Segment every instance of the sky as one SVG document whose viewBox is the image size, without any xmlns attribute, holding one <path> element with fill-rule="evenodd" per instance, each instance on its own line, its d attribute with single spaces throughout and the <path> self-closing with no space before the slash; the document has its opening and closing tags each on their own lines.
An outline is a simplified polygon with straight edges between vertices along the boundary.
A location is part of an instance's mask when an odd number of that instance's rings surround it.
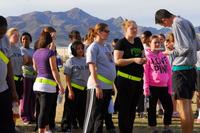
<svg viewBox="0 0 200 133">
<path fill-rule="evenodd" d="M 16 16 L 35 11 L 45 11 L 60 12 L 64 12 L 76 7 L 79 8 L 93 16 L 106 20 L 113 17 L 116 18 L 120 16 L 124 18 L 135 20 L 138 25 L 143 26 L 160 27 L 157 25 L 155 25 L 154 18 L 155 12 L 159 9 L 163 8 L 168 10 L 174 14 L 179 15 L 191 21 L 194 26 L 200 26 L 200 7 L 199 9 L 200 1 L 198 0 L 0 0 L 0 14 L 6 17 L 11 16 Z"/>
</svg>

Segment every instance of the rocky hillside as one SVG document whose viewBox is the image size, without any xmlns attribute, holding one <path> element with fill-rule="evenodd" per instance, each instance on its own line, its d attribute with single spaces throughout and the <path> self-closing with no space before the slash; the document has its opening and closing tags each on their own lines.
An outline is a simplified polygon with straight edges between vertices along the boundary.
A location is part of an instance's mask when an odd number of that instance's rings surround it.
<svg viewBox="0 0 200 133">
<path fill-rule="evenodd" d="M 49 11 L 41 12 L 37 12 L 37 11 L 25 14 L 18 16 L 13 16 L 7 17 L 9 27 L 17 27 L 20 31 L 21 32 L 25 31 L 30 32 L 33 37 L 34 40 L 38 38 L 38 36 L 41 31 L 42 27 L 49 25 L 54 27 L 56 29 L 57 33 L 57 37 L 58 45 L 62 46 L 66 46 L 68 43 L 67 44 L 68 38 L 68 33 L 72 30 L 79 30 L 82 36 L 84 36 L 87 31 L 88 28 L 95 25 L 95 24 L 100 22 L 104 22 L 108 24 L 111 31 L 109 41 L 113 39 L 114 38 L 119 38 L 122 36 L 121 23 L 124 19 L 121 17 L 115 18 L 111 18 L 107 20 L 103 20 L 97 17 L 92 16 L 89 14 L 78 8 L 74 8 L 65 12 L 53 12 Z M 157 29 L 152 27 L 145 27 L 139 26 L 138 30 L 138 34 L 146 30 L 149 30 L 154 33 L 165 33 L 169 31 L 170 30 L 165 28 L 161 29 Z"/>
</svg>

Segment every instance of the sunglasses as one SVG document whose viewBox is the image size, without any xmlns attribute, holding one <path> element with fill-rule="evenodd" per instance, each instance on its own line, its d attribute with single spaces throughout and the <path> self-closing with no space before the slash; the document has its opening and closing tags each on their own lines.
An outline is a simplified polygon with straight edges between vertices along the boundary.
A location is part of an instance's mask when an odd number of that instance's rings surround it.
<svg viewBox="0 0 200 133">
<path fill-rule="evenodd" d="M 154 42 L 154 44 L 160 44 L 160 42 Z"/>
<path fill-rule="evenodd" d="M 109 30 L 101 30 L 104 32 L 109 33 L 111 31 Z"/>
</svg>

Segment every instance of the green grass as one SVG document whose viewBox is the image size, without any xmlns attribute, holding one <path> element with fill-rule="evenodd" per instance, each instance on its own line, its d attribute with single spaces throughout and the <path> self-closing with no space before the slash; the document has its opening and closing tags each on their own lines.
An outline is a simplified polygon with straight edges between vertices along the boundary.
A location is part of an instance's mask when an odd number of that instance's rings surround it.
<svg viewBox="0 0 200 133">
<path fill-rule="evenodd" d="M 136 117 L 134 127 L 134 133 L 148 133 L 150 129 L 149 128 L 147 122 L 147 118 L 140 118 Z M 17 125 L 21 130 L 24 133 L 34 133 L 34 130 L 35 124 L 26 125 L 26 127 L 22 122 L 22 121 L 18 119 L 17 121 Z M 60 123 L 62 115 L 63 108 L 63 104 L 59 104 L 57 108 L 56 123 L 59 130 L 60 130 Z M 172 122 L 171 129 L 176 133 L 181 133 L 180 122 L 178 118 L 174 118 Z M 160 131 L 162 131 L 163 127 L 162 122 L 162 118 L 161 117 L 157 118 L 157 120 L 158 123 L 157 126 Z M 200 131 L 200 124 L 195 123 L 194 126 L 194 133 L 199 133 Z M 116 128 L 118 128 L 118 123 L 117 114 L 113 115 L 113 121 L 115 125 Z M 74 133 L 81 133 L 81 130 L 73 130 Z M 56 132 L 59 133 L 59 132 L 60 131 Z"/>
<path fill-rule="evenodd" d="M 136 117 L 134 127 L 134 133 L 148 133 L 149 131 L 148 125 L 147 122 L 147 118 L 140 118 Z M 34 133 L 35 124 L 26 125 L 25 126 L 19 118 L 16 125 L 21 129 L 22 133 Z M 57 126 L 59 129 L 60 131 L 60 123 L 63 111 L 63 107 L 64 99 L 63 99 L 62 103 L 57 106 L 56 122 Z M 175 133 L 180 133 L 181 131 L 179 118 L 173 118 L 172 124 L 171 127 L 174 132 Z M 163 128 L 162 119 L 160 116 L 157 119 L 157 126 L 160 131 L 162 131 Z M 194 125 L 194 132 L 192 133 L 200 133 L 200 124 L 199 124 L 195 122 Z M 114 114 L 113 117 L 113 121 L 115 125 L 116 128 L 118 128 L 118 121 L 117 114 Z M 81 130 L 73 130 L 73 133 L 81 133 Z M 194 110 L 195 108 L 195 104 L 193 104 Z M 60 132 L 55 132 L 58 133 Z"/>
<path fill-rule="evenodd" d="M 134 127 L 134 133 L 149 133 L 150 130 L 149 130 L 147 122 L 147 118 L 140 118 L 136 117 Z M 19 127 L 22 132 L 23 133 L 34 133 L 35 124 L 26 125 L 25 126 L 19 118 L 16 123 L 17 127 Z M 57 105 L 56 119 L 56 123 L 59 130 L 60 130 L 60 123 L 63 112 L 63 108 L 64 98 L 62 102 L 62 103 Z M 172 124 L 171 127 L 174 132 L 175 133 L 181 133 L 180 122 L 178 118 L 173 118 Z M 160 117 L 158 118 L 157 119 L 157 126 L 160 131 L 162 131 L 163 127 L 162 122 L 162 118 Z M 200 133 L 200 124 L 199 124 L 195 122 L 194 125 L 194 132 L 192 133 Z M 118 123 L 117 114 L 113 115 L 113 121 L 115 125 L 116 128 L 118 128 Z M 63 82 L 64 87 L 65 85 L 65 79 L 63 74 L 63 70 L 62 68 L 60 73 L 61 75 L 61 79 Z M 81 131 L 79 130 L 73 130 L 73 133 L 81 133 Z M 195 104 L 194 102 L 193 104 L 193 110 L 195 110 L 196 109 Z"/>
</svg>

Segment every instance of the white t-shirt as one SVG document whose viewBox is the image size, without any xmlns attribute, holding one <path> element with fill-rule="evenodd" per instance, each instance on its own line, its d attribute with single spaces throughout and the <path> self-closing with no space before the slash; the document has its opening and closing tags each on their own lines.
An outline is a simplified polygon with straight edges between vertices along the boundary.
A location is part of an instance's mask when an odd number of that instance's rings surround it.
<svg viewBox="0 0 200 133">
<path fill-rule="evenodd" d="M 0 80 L 0 92 L 2 92 L 8 89 L 8 85 L 6 80 L 7 74 L 7 64 L 5 64 L 5 63 L 1 58 L 0 60 L 0 75 L 1 73 Z M 5 55 L 6 56 L 9 58 L 12 56 L 12 53 L 7 37 L 5 36 L 1 38 L 0 41 L 0 47 L 1 53 L 2 51 Z"/>
</svg>

